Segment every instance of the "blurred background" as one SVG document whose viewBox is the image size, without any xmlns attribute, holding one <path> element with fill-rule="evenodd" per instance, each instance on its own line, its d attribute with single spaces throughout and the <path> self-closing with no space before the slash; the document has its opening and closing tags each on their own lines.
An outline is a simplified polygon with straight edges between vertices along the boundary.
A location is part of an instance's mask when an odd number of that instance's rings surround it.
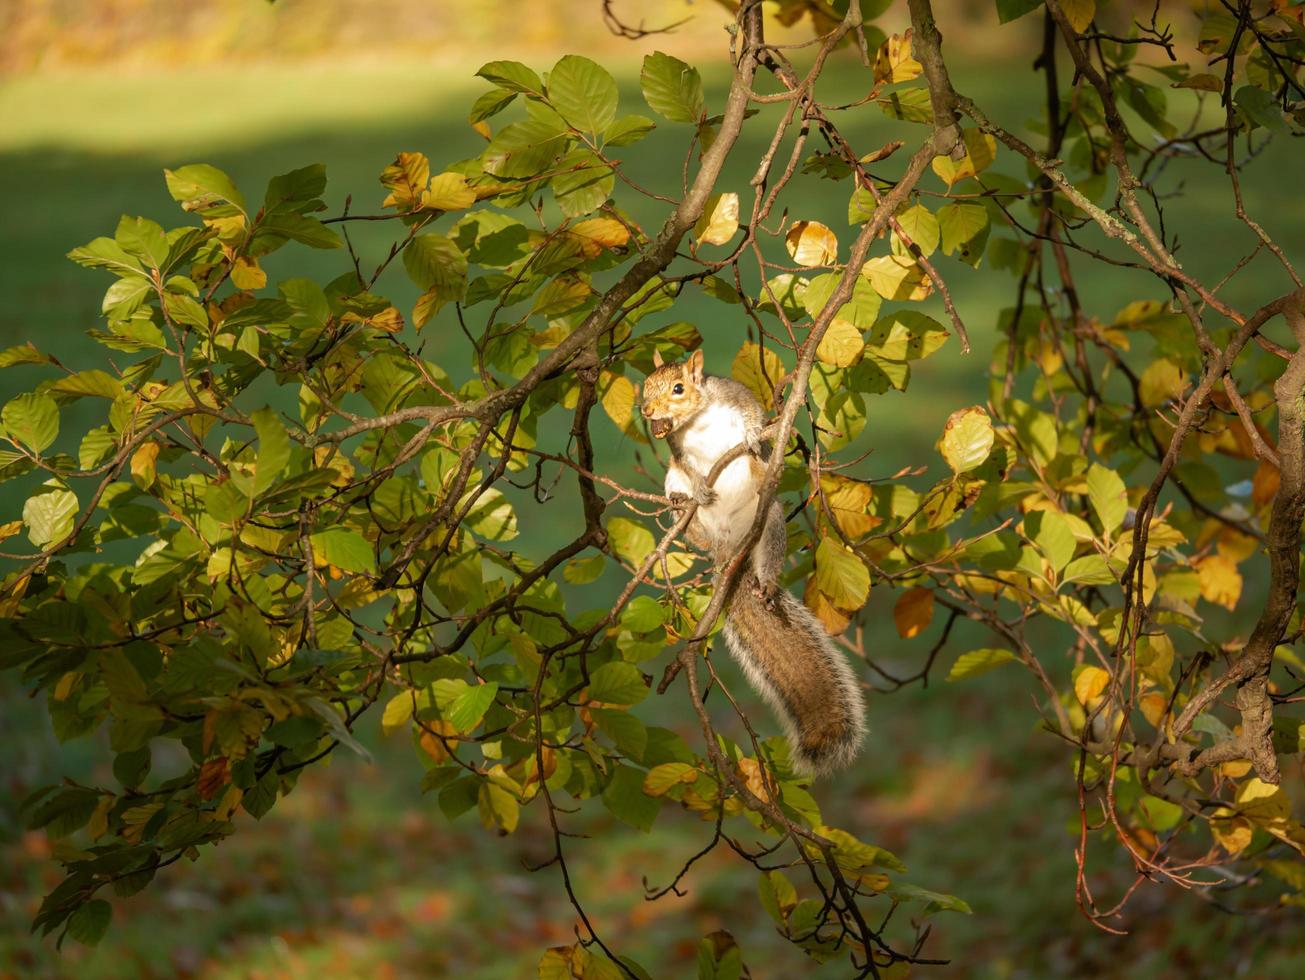
<svg viewBox="0 0 1305 980">
<path fill-rule="evenodd" d="M 641 56 L 659 48 L 698 65 L 720 104 L 728 12 L 707 0 L 620 0 L 613 7 L 628 23 L 680 27 L 634 43 L 605 29 L 599 0 L 557 0 L 535 4 L 368 0 L 3 0 L 0 17 L 0 347 L 33 340 L 76 368 L 102 364 L 103 351 L 88 338 L 107 281 L 66 261 L 66 251 L 112 229 L 122 213 L 181 223 L 162 181 L 162 168 L 210 161 L 247 188 L 307 162 L 326 163 L 332 214 L 348 195 L 373 210 L 383 195 L 375 177 L 400 149 L 424 151 L 436 167 L 480 151 L 465 111 L 485 86 L 473 73 L 486 60 L 509 57 L 545 70 L 564 52 L 586 53 L 618 75 L 625 105 L 636 111 Z M 18 804 L 30 790 L 64 776 L 108 782 L 108 753 L 93 739 L 58 745 L 41 703 L 4 675 L 0 696 L 0 977 L 531 977 L 543 948 L 573 941 L 575 922 L 556 870 L 525 871 L 552 852 L 534 807 L 514 836 L 499 839 L 481 828 L 473 812 L 450 824 L 418 789 L 421 772 L 407 737 L 382 738 L 377 717 L 362 724 L 375 765 L 341 754 L 314 770 L 259 823 L 240 813 L 241 833 L 195 863 L 172 866 L 144 893 L 116 904 L 114 926 L 100 947 L 55 949 L 27 932 L 40 897 L 60 879 L 44 834 L 24 831 Z M 897 852 L 917 882 L 967 899 L 975 915 L 938 917 L 924 953 L 953 960 L 939 975 L 986 977 L 1305 976 L 1305 952 L 1288 919 L 1227 913 L 1200 893 L 1143 885 L 1116 937 L 1094 929 L 1074 909 L 1074 856 L 1078 819 L 1069 757 L 1038 728 L 1024 677 L 1012 670 L 949 686 L 943 662 L 930 685 L 870 697 L 871 741 L 857 768 L 816 788 L 827 822 Z M 661 977 L 693 976 L 697 938 L 723 927 L 738 937 L 754 978 L 846 975 L 843 962 L 818 968 L 780 938 L 757 902 L 756 873 L 720 849 L 685 878 L 684 896 L 643 903 L 641 877 L 661 885 L 710 837 L 710 826 L 668 810 L 649 836 L 625 827 L 593 800 L 572 818 L 571 872 L 604 939 Z M 910 392 L 877 399 L 863 441 L 875 450 L 859 475 L 885 478 L 904 465 L 940 464 L 933 446 L 949 412 L 984 399 L 997 312 L 1013 300 L 1013 279 L 949 263 L 952 288 L 977 348 L 966 358 L 952 344 L 916 369 Z M 1010 129 L 1029 130 L 1041 84 L 1029 73 L 1041 24 L 1032 16 L 1000 32 L 990 0 L 943 0 L 935 5 L 957 85 Z M 1165 179 L 1187 196 L 1169 207 L 1189 270 L 1218 279 L 1246 241 L 1216 170 L 1174 166 Z M 1301 167 L 1286 144 L 1265 151 L 1244 178 L 1248 207 L 1293 257 L 1305 256 L 1305 207 L 1299 194 L 1282 200 L 1280 179 Z M 1083 269 L 1079 288 L 1091 313 L 1108 318 L 1129 300 L 1163 295 L 1135 273 Z M 660 187 L 681 166 L 682 134 L 659 130 L 631 156 L 630 175 Z M 724 374 L 742 333 L 714 329 L 721 308 L 685 301 L 673 318 L 696 320 L 707 338 L 708 368 Z M 846 187 L 808 179 L 794 200 L 846 237 Z M 885 629 L 872 630 L 885 667 L 912 674 L 933 643 L 940 624 L 907 644 Z M 1124 851 L 1106 840 L 1094 846 L 1093 892 L 1106 895 L 1132 880 Z M 828 68 L 821 96 L 851 102 L 869 90 L 869 77 L 846 53 Z M 640 716 L 697 738 L 679 685 L 640 706 Z M 333 278 L 348 257 L 288 248 L 269 271 Z M 848 117 L 846 131 L 869 151 L 901 128 L 870 106 Z M 722 186 L 743 186 L 766 139 L 765 126 L 742 141 Z M 1255 265 L 1228 298 L 1252 306 L 1277 284 Z M 385 228 L 355 227 L 358 249 L 379 259 L 389 241 Z M 431 355 L 456 370 L 460 340 L 431 331 Z M 416 297 L 400 273 L 381 282 L 402 310 Z M 892 594 L 873 593 L 868 619 L 888 623 Z M 29 378 L 15 367 L 0 375 L 0 403 Z M 731 686 L 764 727 L 772 721 L 740 681 Z M 890 33 L 906 23 L 901 1 L 878 21 Z M 12 492 L 0 497 L 1 521 L 18 515 Z M 639 221 L 660 223 L 657 207 L 634 204 Z M 1175 25 L 1190 31 L 1196 20 L 1179 9 Z"/>
</svg>

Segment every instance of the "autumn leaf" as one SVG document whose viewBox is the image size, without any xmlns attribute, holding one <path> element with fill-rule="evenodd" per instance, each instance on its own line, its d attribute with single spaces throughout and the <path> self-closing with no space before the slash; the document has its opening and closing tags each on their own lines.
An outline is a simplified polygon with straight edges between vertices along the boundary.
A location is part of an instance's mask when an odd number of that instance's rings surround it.
<svg viewBox="0 0 1305 980">
<path fill-rule="evenodd" d="M 1201 596 L 1208 601 L 1232 610 L 1236 608 L 1243 586 L 1243 579 L 1234 562 L 1223 555 L 1215 553 L 1201 558 L 1193 563 L 1197 571 Z"/>
<path fill-rule="evenodd" d="M 380 179 L 381 183 L 390 190 L 390 194 L 382 201 L 382 207 L 396 207 L 406 210 L 415 210 L 422 206 L 422 197 L 426 190 L 430 176 L 428 157 L 419 152 L 400 152 L 393 163 L 383 170 Z"/>
<path fill-rule="evenodd" d="M 939 445 L 943 457 L 955 473 L 959 474 L 977 468 L 988 456 L 994 444 L 995 435 L 990 418 L 983 408 L 976 406 L 954 412 L 947 420 Z"/>
<path fill-rule="evenodd" d="M 695 224 L 693 230 L 694 238 L 701 244 L 720 245 L 729 241 L 737 231 L 739 226 L 739 198 L 737 193 L 727 192 L 712 195 L 708 200 L 701 216 Z"/>
<path fill-rule="evenodd" d="M 785 238 L 785 244 L 789 254 L 797 264 L 806 267 L 820 267 L 832 265 L 837 261 L 838 242 L 833 232 L 826 225 L 813 221 L 797 221 L 792 224 Z"/>
<path fill-rule="evenodd" d="M 1076 698 L 1084 705 L 1088 705 L 1095 699 L 1101 695 L 1110 682 L 1110 675 L 1104 669 L 1091 665 L 1085 665 L 1075 669 L 1073 685 Z"/>
<path fill-rule="evenodd" d="M 932 589 L 917 587 L 906 591 L 899 597 L 894 606 L 893 615 L 894 623 L 900 636 L 905 639 L 913 638 L 925 630 L 932 620 L 934 608 L 934 594 Z"/>
<path fill-rule="evenodd" d="M 919 76 L 923 70 L 921 64 L 912 57 L 912 30 L 908 29 L 904 34 L 889 36 L 877 51 L 874 67 L 874 78 L 877 83 L 895 83 L 909 81 Z"/>
</svg>

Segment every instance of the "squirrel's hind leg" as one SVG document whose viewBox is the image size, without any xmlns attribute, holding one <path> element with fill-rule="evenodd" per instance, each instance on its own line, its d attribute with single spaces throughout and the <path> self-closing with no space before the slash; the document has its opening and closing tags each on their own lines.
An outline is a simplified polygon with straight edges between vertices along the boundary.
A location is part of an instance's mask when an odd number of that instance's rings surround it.
<svg viewBox="0 0 1305 980">
<path fill-rule="evenodd" d="M 778 501 L 772 501 L 761 537 L 753 549 L 750 563 L 758 593 L 768 606 L 774 607 L 780 587 L 780 577 L 786 552 L 786 531 L 782 506 Z"/>
</svg>

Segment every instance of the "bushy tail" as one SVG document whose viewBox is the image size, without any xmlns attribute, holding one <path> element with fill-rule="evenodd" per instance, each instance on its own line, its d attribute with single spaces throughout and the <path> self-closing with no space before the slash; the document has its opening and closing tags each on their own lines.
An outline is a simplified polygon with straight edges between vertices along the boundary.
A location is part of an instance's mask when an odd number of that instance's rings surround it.
<svg viewBox="0 0 1305 980">
<path fill-rule="evenodd" d="M 864 704 L 861 690 L 845 657 L 835 647 L 818 619 L 802 602 L 781 588 L 770 605 L 746 579 L 735 589 L 723 632 L 728 646 L 756 690 L 769 702 L 784 726 L 790 745 L 794 768 L 813 777 L 847 766 L 855 756 L 865 735 Z"/>
</svg>

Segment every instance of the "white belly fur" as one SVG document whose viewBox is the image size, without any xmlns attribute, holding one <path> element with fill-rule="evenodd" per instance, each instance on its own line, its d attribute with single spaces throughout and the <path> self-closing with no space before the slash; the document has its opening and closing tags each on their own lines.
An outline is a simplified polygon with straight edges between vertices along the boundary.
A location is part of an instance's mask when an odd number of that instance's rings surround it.
<svg viewBox="0 0 1305 980">
<path fill-rule="evenodd" d="M 713 486 L 718 498 L 713 505 L 699 509 L 698 518 L 713 542 L 717 555 L 732 551 L 747 534 L 756 511 L 757 493 L 752 474 L 750 457 L 745 455 L 731 462 L 720 475 Z M 700 479 L 705 479 L 720 456 L 745 440 L 745 427 L 741 414 L 725 405 L 716 405 L 698 414 L 683 431 L 682 440 L 683 463 Z"/>
</svg>

